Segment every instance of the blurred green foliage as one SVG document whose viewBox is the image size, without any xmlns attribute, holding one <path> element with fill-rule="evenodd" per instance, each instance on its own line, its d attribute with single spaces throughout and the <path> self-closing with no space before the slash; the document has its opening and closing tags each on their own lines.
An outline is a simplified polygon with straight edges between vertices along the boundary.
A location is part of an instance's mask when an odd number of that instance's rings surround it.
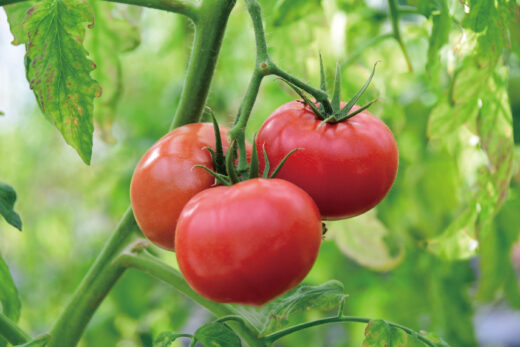
<svg viewBox="0 0 520 347">
<path fill-rule="evenodd" d="M 331 84 L 336 61 L 341 62 L 344 99 L 354 94 L 367 78 L 374 61 L 381 60 L 373 82 L 359 103 L 363 104 L 377 97 L 381 99 L 370 110 L 385 121 L 395 134 L 401 155 L 398 177 L 388 197 L 371 213 L 352 221 L 331 223 L 317 262 L 305 282 L 319 285 L 334 278 L 342 282 L 349 296 L 345 302 L 345 314 L 391 320 L 418 330 L 433 331 L 453 346 L 476 346 L 473 314 L 485 302 L 505 302 L 513 308 L 520 308 L 518 281 L 520 263 L 513 264 L 513 247 L 520 234 L 520 174 L 518 166 L 520 135 L 520 27 L 517 2 L 500 0 L 495 2 L 469 1 L 475 10 L 468 15 L 459 0 L 410 1 L 422 14 L 403 14 L 400 21 L 400 32 L 414 69 L 409 73 L 403 53 L 393 37 L 386 1 L 338 0 L 309 1 L 304 7 L 297 1 L 262 0 L 267 39 L 275 63 L 317 86 L 319 79 L 318 52 L 322 52 Z M 96 101 L 96 133 L 91 166 L 87 167 L 31 102 L 20 114 L 7 113 L 0 120 L 0 180 L 14 187 L 19 196 L 16 208 L 25 224 L 22 234 L 0 220 L 0 252 L 9 267 L 22 299 L 20 325 L 35 335 L 48 331 L 129 204 L 128 189 L 132 172 L 139 158 L 169 127 L 181 90 L 193 35 L 193 25 L 181 16 L 102 3 L 95 4 L 96 26 L 86 33 L 86 46 L 99 68 L 92 74 L 104 87 L 103 97 Z M 155 337 L 164 330 L 192 333 L 212 316 L 162 283 L 130 270 L 117 284 L 91 322 L 80 346 L 151 346 Z M 230 20 L 208 102 L 223 125 L 231 125 L 247 86 L 255 60 L 254 36 L 245 6 L 240 0 Z M 361 346 L 365 326 L 349 323 L 309 329 L 280 340 L 278 346 Z M 261 88 L 247 132 L 250 139 L 274 108 L 295 98 L 283 83 L 269 77 Z M 175 254 L 156 250 L 164 260 L 175 266 Z M 323 314 L 310 311 L 298 315 L 313 319 Z"/>
</svg>

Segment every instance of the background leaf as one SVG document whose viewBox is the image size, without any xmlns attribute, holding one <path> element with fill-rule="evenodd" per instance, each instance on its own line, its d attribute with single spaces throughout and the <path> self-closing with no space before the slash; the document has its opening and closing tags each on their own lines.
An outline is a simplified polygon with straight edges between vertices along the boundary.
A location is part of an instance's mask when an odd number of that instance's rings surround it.
<svg viewBox="0 0 520 347">
<path fill-rule="evenodd" d="M 17 197 L 15 190 L 10 186 L 4 183 L 0 182 L 0 214 L 6 221 L 17 229 L 22 230 L 22 222 L 20 217 L 14 210 L 14 205 L 16 201 Z"/>
<path fill-rule="evenodd" d="M 142 9 L 134 6 L 119 5 L 91 0 L 90 2 L 95 16 L 95 25 L 89 33 L 85 45 L 91 53 L 93 58 L 96 62 L 97 68 L 92 72 L 92 76 L 103 86 L 103 96 L 94 99 L 94 121 L 102 139 L 107 142 L 115 142 L 111 132 L 112 125 L 117 113 L 117 106 L 123 93 L 124 83 L 120 54 L 134 50 L 140 43 L 140 32 L 138 24 L 141 17 Z"/>
<path fill-rule="evenodd" d="M 9 269 L 7 265 L 0 255 L 0 302 L 3 314 L 10 318 L 13 321 L 17 322 L 20 316 L 21 304 L 18 294 L 18 291 L 9 271 Z"/>
<path fill-rule="evenodd" d="M 402 245 L 393 237 L 388 229 L 377 218 L 374 211 L 370 211 L 360 216 L 343 221 L 331 222 L 327 224 L 329 231 L 333 233 L 333 236 L 339 248 L 343 253 L 357 262 L 361 265 L 376 271 L 387 271 L 397 266 L 402 260 L 404 256 L 404 251 Z"/>
</svg>

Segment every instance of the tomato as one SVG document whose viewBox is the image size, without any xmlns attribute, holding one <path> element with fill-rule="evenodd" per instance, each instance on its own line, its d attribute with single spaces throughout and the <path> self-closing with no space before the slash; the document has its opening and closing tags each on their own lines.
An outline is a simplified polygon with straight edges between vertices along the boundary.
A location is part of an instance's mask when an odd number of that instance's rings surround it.
<svg viewBox="0 0 520 347">
<path fill-rule="evenodd" d="M 214 169 L 209 151 L 205 147 L 215 148 L 215 140 L 213 123 L 199 123 L 186 125 L 173 130 L 162 138 L 149 149 L 139 162 L 133 174 L 130 191 L 132 208 L 138 224 L 142 231 L 152 242 L 165 249 L 174 250 L 175 228 L 179 214 L 186 203 L 197 193 L 212 186 L 214 182 L 214 178 L 202 168 L 193 167 L 198 164 Z M 226 139 L 227 128 L 221 127 L 221 135 L 224 148 L 228 146 Z"/>
<path fill-rule="evenodd" d="M 258 178 L 241 182 L 229 187 L 221 186 L 206 190 L 198 194 L 187 203 L 180 216 L 176 232 L 176 255 L 180 269 L 190 286 L 201 295 L 214 301 L 220 302 L 261 305 L 296 286 L 309 272 L 318 254 L 322 236 L 319 210 L 309 195 L 293 184 L 283 180 Z"/>
<path fill-rule="evenodd" d="M 378 204 L 388 193 L 396 177 L 398 165 L 398 149 L 392 133 L 384 123 L 366 110 L 351 118 L 335 124 L 323 123 L 310 108 L 297 101 L 293 101 L 281 106 L 264 122 L 257 136 L 257 147 L 260 152 L 264 146 L 273 169 L 288 152 L 296 148 L 302 149 L 291 155 L 277 176 L 296 184 L 310 194 L 319 208 L 323 219 L 330 220 L 348 218 L 364 213 Z M 263 161 L 260 155 L 261 167 Z M 359 108 L 355 106 L 353 111 Z"/>
</svg>

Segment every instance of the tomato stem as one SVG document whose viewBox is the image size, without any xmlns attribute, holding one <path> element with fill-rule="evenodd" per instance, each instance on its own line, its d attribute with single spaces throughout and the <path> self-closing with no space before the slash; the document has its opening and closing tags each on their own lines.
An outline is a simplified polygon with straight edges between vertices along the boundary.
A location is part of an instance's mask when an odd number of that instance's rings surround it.
<svg viewBox="0 0 520 347">
<path fill-rule="evenodd" d="M 0 311 L 0 336 L 5 338 L 9 343 L 13 345 L 17 345 L 25 343 L 31 340 L 33 338 L 23 330 L 13 321 L 6 316 Z"/>
<path fill-rule="evenodd" d="M 277 66 L 272 60 L 269 55 L 265 35 L 261 12 L 261 7 L 257 0 L 245 0 L 252 21 L 255 34 L 256 46 L 257 51 L 255 68 L 253 73 L 247 90 L 240 107 L 236 118 L 234 126 L 228 133 L 229 137 L 233 140 L 237 141 L 239 150 L 239 157 L 238 172 L 244 172 L 248 171 L 247 155 L 245 143 L 245 133 L 248 121 L 258 95 L 261 84 L 264 77 L 270 75 L 276 75 L 288 81 L 298 87 L 304 90 L 316 98 L 316 100 L 323 104 L 326 111 L 332 112 L 332 107 L 329 101 L 327 93 L 323 90 L 317 89 L 293 76 Z"/>
<path fill-rule="evenodd" d="M 263 340 L 269 343 L 272 343 L 277 340 L 288 335 L 301 330 L 312 327 L 331 323 L 350 322 L 364 323 L 368 324 L 372 319 L 363 317 L 345 316 L 336 316 L 334 317 L 330 317 L 304 323 L 296 325 L 290 327 L 262 337 L 262 341 Z M 404 331 L 408 334 L 416 337 L 427 346 L 435 347 L 435 343 L 423 335 L 407 327 L 395 323 L 384 321 L 389 325 L 393 327 Z"/>
</svg>

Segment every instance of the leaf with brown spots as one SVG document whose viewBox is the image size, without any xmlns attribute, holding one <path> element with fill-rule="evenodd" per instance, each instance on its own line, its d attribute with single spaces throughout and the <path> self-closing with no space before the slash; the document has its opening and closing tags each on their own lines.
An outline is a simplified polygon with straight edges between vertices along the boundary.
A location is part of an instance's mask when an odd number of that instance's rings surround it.
<svg viewBox="0 0 520 347">
<path fill-rule="evenodd" d="M 390 325 L 384 320 L 371 320 L 367 325 L 365 332 L 365 339 L 363 342 L 363 347 L 406 347 L 408 344 L 408 335 L 402 330 L 397 328 Z"/>
<path fill-rule="evenodd" d="M 40 107 L 45 116 L 54 123 L 68 144 L 75 148 L 85 163 L 89 164 L 91 159 L 93 140 L 93 99 L 101 95 L 101 87 L 90 75 L 91 71 L 95 69 L 95 64 L 87 58 L 88 52 L 84 49 L 83 44 L 86 23 L 93 24 L 93 16 L 91 8 L 87 2 L 80 0 L 45 0 L 38 3 L 28 11 L 24 24 L 24 28 L 28 34 L 28 40 L 26 44 L 26 69 L 27 77 L 35 94 Z"/>
<path fill-rule="evenodd" d="M 14 4 L 3 6 L 7 16 L 10 27 L 11 32 L 14 38 L 12 42 L 13 45 L 18 45 L 26 42 L 28 38 L 26 32 L 23 27 L 23 22 L 26 16 L 27 11 L 34 5 L 33 1 L 22 1 Z"/>
</svg>

